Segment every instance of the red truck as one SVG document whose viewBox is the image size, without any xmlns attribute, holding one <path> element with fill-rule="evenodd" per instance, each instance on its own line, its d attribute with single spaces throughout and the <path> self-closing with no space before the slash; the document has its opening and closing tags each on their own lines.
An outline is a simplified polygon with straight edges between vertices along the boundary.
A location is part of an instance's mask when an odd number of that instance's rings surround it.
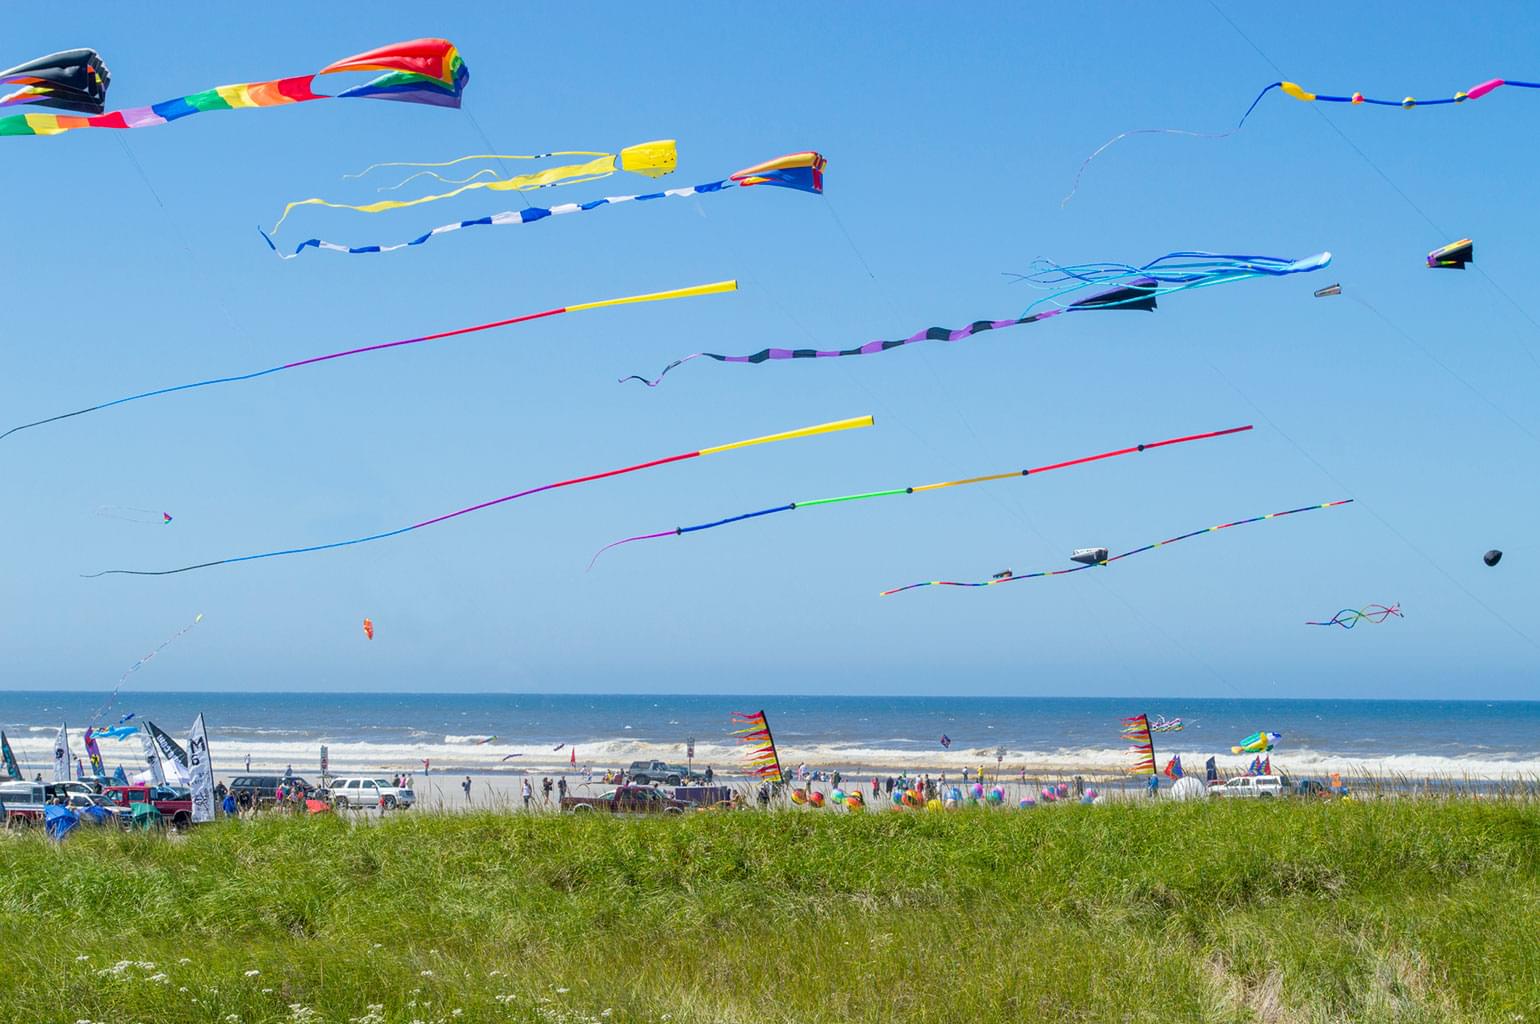
<svg viewBox="0 0 1540 1024">
<path fill-rule="evenodd" d="M 616 814 L 641 813 L 657 813 L 676 814 L 683 813 L 689 805 L 668 796 L 659 790 L 640 786 L 621 786 L 596 796 L 587 797 L 570 795 L 562 798 L 560 804 L 561 811 L 582 814 L 604 811 Z"/>
<path fill-rule="evenodd" d="M 108 801 L 131 811 L 136 804 L 150 803 L 161 813 L 163 821 L 179 831 L 184 830 L 191 825 L 192 801 L 189 793 L 166 786 L 131 785 L 127 786 L 108 786 L 103 788 L 102 794 Z"/>
</svg>

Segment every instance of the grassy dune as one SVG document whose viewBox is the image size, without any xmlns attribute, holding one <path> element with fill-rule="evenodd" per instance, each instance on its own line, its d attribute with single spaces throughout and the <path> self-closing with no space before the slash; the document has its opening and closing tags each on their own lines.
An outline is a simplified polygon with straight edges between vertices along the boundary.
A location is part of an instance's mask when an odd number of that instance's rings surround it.
<svg viewBox="0 0 1540 1024">
<path fill-rule="evenodd" d="M 1540 1021 L 1540 807 L 1528 803 L 1406 801 L 1326 804 L 1300 802 L 1086 807 L 946 814 L 744 813 L 630 821 L 527 815 L 398 815 L 372 826 L 327 817 L 216 824 L 174 842 L 155 836 L 76 834 L 60 849 L 35 836 L 0 838 L 0 1021 L 332 1021 L 744 1022 L 1247 1021 Z"/>
</svg>

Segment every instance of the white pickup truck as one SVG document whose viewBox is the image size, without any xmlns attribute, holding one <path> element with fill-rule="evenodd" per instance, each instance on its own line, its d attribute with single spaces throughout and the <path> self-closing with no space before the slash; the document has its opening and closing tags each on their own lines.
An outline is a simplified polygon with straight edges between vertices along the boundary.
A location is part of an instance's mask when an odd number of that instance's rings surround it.
<svg viewBox="0 0 1540 1024">
<path fill-rule="evenodd" d="M 386 810 L 411 808 L 415 801 L 415 794 L 412 789 L 393 786 L 390 780 L 368 777 L 343 777 L 333 781 L 328 791 L 333 806 L 340 811 L 350 808 L 380 808 Z"/>
<path fill-rule="evenodd" d="M 1279 797 L 1291 792 L 1288 779 L 1281 775 L 1260 775 L 1256 776 L 1240 776 L 1229 779 L 1223 785 L 1210 788 L 1210 795 L 1231 798 L 1249 799 Z"/>
</svg>

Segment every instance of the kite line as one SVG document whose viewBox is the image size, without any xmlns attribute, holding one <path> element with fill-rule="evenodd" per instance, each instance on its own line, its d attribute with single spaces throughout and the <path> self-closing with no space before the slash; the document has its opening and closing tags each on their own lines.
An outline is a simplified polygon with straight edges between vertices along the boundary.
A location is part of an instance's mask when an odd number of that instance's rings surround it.
<svg viewBox="0 0 1540 1024">
<path fill-rule="evenodd" d="M 543 492 L 586 483 L 674 463 L 758 445 L 871 426 L 874 421 L 871 414 L 703 448 L 596 473 L 545 484 L 462 508 L 393 530 L 329 543 L 278 550 L 249 555 L 224 558 L 166 570 L 109 570 L 88 574 L 83 578 L 96 578 L 109 575 L 164 576 L 216 566 L 332 549 L 362 544 L 394 537 L 505 503 Z"/>
<path fill-rule="evenodd" d="M 802 500 L 709 522 L 625 538 L 606 545 L 598 550 L 589 563 L 590 570 L 601 555 L 612 548 L 633 542 L 687 534 L 783 512 L 804 508 L 877 498 L 921 493 L 940 489 L 1023 477 L 1173 445 L 1226 436 L 1251 430 L 1251 424 L 1204 433 L 1177 437 L 1155 442 L 1140 444 L 1036 467 L 962 479 L 831 497 Z"/>
<path fill-rule="evenodd" d="M 692 360 L 706 358 L 725 363 L 757 364 L 772 360 L 843 357 L 875 354 L 925 341 L 959 342 L 980 333 L 1042 321 L 1067 312 L 1113 309 L 1155 311 L 1157 296 L 1262 277 L 1279 277 L 1318 270 L 1330 264 L 1332 254 L 1325 252 L 1297 260 L 1279 257 L 1198 252 L 1171 252 L 1140 266 L 1111 262 L 1069 265 L 1040 261 L 1033 272 L 1019 276 L 1029 284 L 1050 290 L 1050 294 L 1030 304 L 1019 318 L 989 321 L 980 320 L 960 329 L 931 327 L 901 339 L 871 341 L 857 347 L 839 350 L 768 348 L 745 356 L 696 351 L 667 364 L 655 379 L 631 374 L 620 382 L 635 380 L 655 388 L 672 369 Z M 1079 299 L 1070 298 L 1091 288 L 1104 289 Z"/>
<path fill-rule="evenodd" d="M 1107 149 L 1130 136 L 1146 134 L 1169 134 L 1211 139 L 1229 138 L 1240 130 L 1263 99 L 1275 89 L 1299 101 L 1394 107 L 1410 110 L 1422 106 L 1453 105 L 1480 98 L 1505 85 L 1525 89 L 1540 89 L 1540 83 L 1492 78 L 1446 98 L 1419 100 L 1409 95 L 1399 99 L 1382 99 L 1367 97 L 1356 91 L 1349 95 L 1314 94 L 1293 82 L 1278 81 L 1265 86 L 1256 96 L 1233 128 L 1220 132 L 1209 132 L 1172 128 L 1140 128 L 1121 132 L 1105 142 L 1084 159 L 1077 172 L 1070 190 L 1061 201 L 1061 206 L 1067 204 L 1077 192 L 1083 175 L 1090 164 Z"/>
<path fill-rule="evenodd" d="M 191 622 L 166 639 L 151 651 L 135 662 L 119 677 L 107 699 L 90 718 L 88 726 L 93 726 L 115 704 L 122 686 L 128 678 L 167 647 L 190 631 L 201 622 L 203 615 L 199 612 Z"/>
<path fill-rule="evenodd" d="M 476 325 L 405 339 L 373 344 L 298 360 L 250 373 L 214 378 L 142 392 L 13 427 L 0 434 L 0 440 L 20 431 L 135 401 L 209 386 L 247 381 L 288 370 L 361 354 L 460 336 L 565 314 L 616 306 L 719 294 L 737 290 L 737 281 L 730 280 L 666 291 L 579 303 Z"/>
<path fill-rule="evenodd" d="M 957 587 L 985 587 L 1042 577 L 1059 576 L 1109 564 L 1122 559 L 1191 538 L 1229 528 L 1278 518 L 1312 510 L 1332 508 L 1350 503 L 1355 499 L 1345 499 L 1326 503 L 1306 506 L 1204 528 L 1117 554 L 1103 560 L 1068 568 L 1005 576 L 974 582 L 946 581 L 927 581 L 907 585 L 880 592 L 880 596 L 888 596 L 917 588 L 934 586 Z"/>
<path fill-rule="evenodd" d="M 1405 618 L 1398 603 L 1387 607 L 1379 604 L 1372 604 L 1362 609 L 1344 609 L 1335 614 L 1331 619 L 1324 621 L 1311 621 L 1304 624 L 1315 626 L 1340 626 L 1345 629 L 1351 629 L 1361 622 L 1366 621 L 1376 624 L 1382 623 L 1390 616 Z"/>
</svg>

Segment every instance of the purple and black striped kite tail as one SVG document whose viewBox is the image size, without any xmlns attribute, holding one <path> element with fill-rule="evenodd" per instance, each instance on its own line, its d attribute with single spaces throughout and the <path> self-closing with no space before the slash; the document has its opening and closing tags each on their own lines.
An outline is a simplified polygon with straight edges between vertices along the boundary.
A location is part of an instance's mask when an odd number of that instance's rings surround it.
<svg viewBox="0 0 1540 1024">
<path fill-rule="evenodd" d="M 1002 329 L 1049 318 L 1067 310 L 1053 309 L 1019 318 L 991 321 L 977 321 L 961 329 L 931 327 L 902 339 L 870 341 L 857 347 L 840 350 L 769 348 L 747 355 L 728 355 L 706 352 L 693 353 L 669 363 L 657 377 L 651 380 L 636 374 L 621 378 L 621 382 L 638 381 L 655 388 L 670 371 L 686 362 L 703 357 L 726 363 L 757 364 L 772 360 L 783 360 L 817 358 L 833 358 L 873 354 L 925 341 L 957 342 L 986 331 Z"/>
</svg>

